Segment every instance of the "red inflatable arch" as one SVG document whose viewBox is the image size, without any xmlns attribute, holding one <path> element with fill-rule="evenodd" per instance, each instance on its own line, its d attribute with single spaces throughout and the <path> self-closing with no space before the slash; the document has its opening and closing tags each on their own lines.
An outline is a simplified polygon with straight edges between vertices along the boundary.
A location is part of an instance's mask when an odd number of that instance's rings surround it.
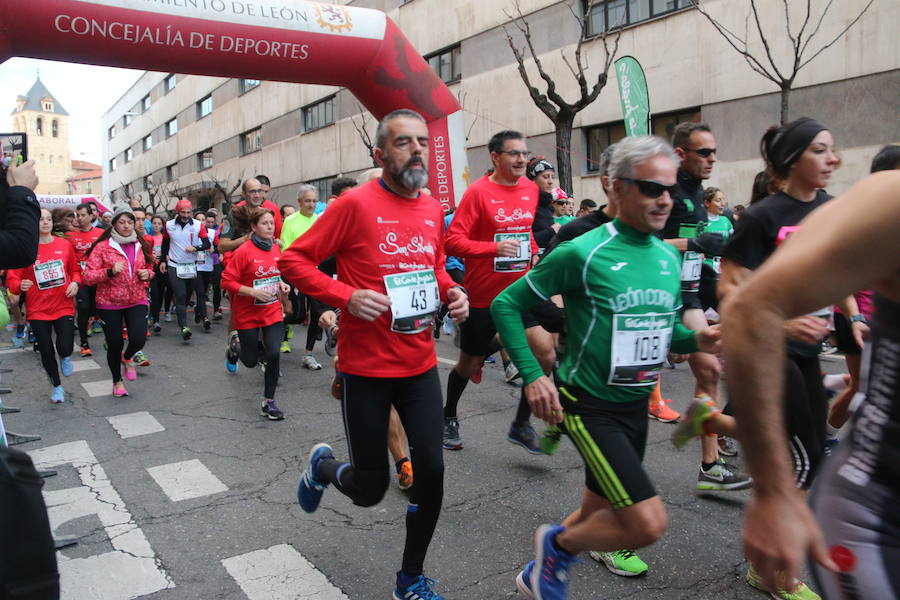
<svg viewBox="0 0 900 600">
<path fill-rule="evenodd" d="M 442 204 L 454 206 L 465 189 L 467 172 L 462 111 L 456 98 L 384 12 L 350 6 L 318 4 L 296 0 L 46 0 L 36 1 L 3 1 L 0 18 L 0 62 L 14 56 L 204 75 L 343 86 L 350 90 L 377 119 L 400 107 L 418 111 L 427 121 L 431 139 L 429 187 Z"/>
</svg>

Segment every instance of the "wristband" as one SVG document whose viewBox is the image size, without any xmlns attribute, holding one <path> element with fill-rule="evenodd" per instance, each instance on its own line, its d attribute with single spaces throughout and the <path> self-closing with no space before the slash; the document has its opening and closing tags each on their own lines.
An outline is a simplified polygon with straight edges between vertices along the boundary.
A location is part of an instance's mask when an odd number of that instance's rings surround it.
<svg viewBox="0 0 900 600">
<path fill-rule="evenodd" d="M 849 317 L 848 321 L 852 323 L 854 322 L 858 322 L 869 325 L 869 323 L 868 319 L 862 314 L 857 314 Z"/>
</svg>

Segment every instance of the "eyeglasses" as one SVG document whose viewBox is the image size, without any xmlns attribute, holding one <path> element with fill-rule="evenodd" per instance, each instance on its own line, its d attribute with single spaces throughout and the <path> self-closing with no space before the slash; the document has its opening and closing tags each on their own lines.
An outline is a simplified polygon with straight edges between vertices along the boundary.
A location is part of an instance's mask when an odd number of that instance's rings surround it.
<svg viewBox="0 0 900 600">
<path fill-rule="evenodd" d="M 499 154 L 507 154 L 514 158 L 519 158 L 519 157 L 527 159 L 531 157 L 531 152 L 526 151 L 514 150 L 509 151 L 500 151 Z"/>
<path fill-rule="evenodd" d="M 713 154 L 717 154 L 717 148 L 701 148 L 699 149 L 684 149 L 688 152 L 693 152 L 699 156 L 706 158 Z"/>
<path fill-rule="evenodd" d="M 637 186 L 641 194 L 649 198 L 659 198 L 664 192 L 668 192 L 671 196 L 676 191 L 677 184 L 667 186 L 657 182 L 649 180 L 644 180 L 620 177 L 619 180 L 628 182 Z"/>
</svg>

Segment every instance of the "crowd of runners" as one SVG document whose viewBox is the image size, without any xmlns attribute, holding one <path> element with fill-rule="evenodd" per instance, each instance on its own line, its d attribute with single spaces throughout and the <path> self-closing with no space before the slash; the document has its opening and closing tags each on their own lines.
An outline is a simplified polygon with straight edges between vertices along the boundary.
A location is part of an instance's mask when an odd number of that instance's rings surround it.
<svg viewBox="0 0 900 600">
<path fill-rule="evenodd" d="M 38 261 L 5 274 L 19 339 L 32 341 L 49 378 L 51 402 L 64 402 L 63 378 L 72 375 L 76 328 L 82 357 L 94 353 L 89 337 L 102 332 L 114 397 L 128 396 L 125 384 L 151 362 L 143 349 L 148 337 L 175 333 L 188 345 L 197 331 L 212 333 L 212 321 L 227 322 L 227 336 L 220 340 L 226 371 L 261 368 L 260 413 L 270 421 L 286 418 L 276 401 L 283 353 L 291 352 L 294 328 L 307 324 L 302 367 L 321 370 L 315 351 L 317 341 L 336 367 L 332 393 L 341 403 L 350 459 L 341 461 L 324 442 L 312 448 L 296 494 L 303 510 L 314 513 L 330 485 L 362 507 L 380 503 L 392 478 L 389 451 L 399 486 L 409 490 L 404 549 L 393 592 L 394 600 L 442 600 L 424 571 L 426 555 L 442 509 L 445 451 L 465 450 L 459 404 L 469 384 L 480 384 L 484 363 L 499 353 L 507 382 L 522 382 L 506 438 L 529 453 L 550 458 L 565 435 L 584 459 L 583 501 L 561 523 L 542 526 L 534 535 L 535 556 L 514 579 L 520 593 L 533 600 L 566 599 L 571 565 L 583 552 L 619 576 L 639 576 L 651 569 L 635 552 L 664 536 L 668 522 L 662 498 L 642 466 L 650 418 L 672 425 L 675 446 L 700 439 L 696 489 L 720 491 L 754 488 L 745 535 L 749 585 L 789 600 L 835 597 L 888 598 L 900 593 L 897 519 L 900 412 L 900 272 L 898 172 L 872 175 L 835 201 L 825 190 L 840 161 L 833 132 L 815 119 L 803 118 L 766 131 L 760 142 L 764 166 L 743 208 L 703 182 L 711 177 L 718 154 L 715 133 L 703 123 L 679 123 L 670 141 L 650 136 L 625 138 L 605 150 L 598 165 L 601 203 L 559 189 L 551 161 L 530 155 L 525 137 L 512 130 L 495 133 L 487 146 L 492 168 L 468 187 L 454 213 L 446 214 L 428 191 L 428 130 L 421 115 L 399 109 L 378 125 L 374 154 L 382 168 L 334 181 L 331 198 L 321 202 L 313 186 L 301 186 L 296 203 L 273 204 L 269 179 L 260 175 L 242 182 L 241 199 L 223 215 L 179 199 L 170 217 L 121 206 L 104 222 L 91 204 L 41 212 Z M 682 415 L 662 395 L 661 369 L 669 362 L 687 361 L 695 380 L 694 397 Z M 833 334 L 847 358 L 848 375 L 825 380 L 818 362 L 822 341 Z M 460 355 L 442 384 L 438 374 L 434 338 L 453 333 Z M 900 167 L 900 147 L 888 146 L 874 159 L 872 171 L 891 171 Z M 812 588 L 797 578 L 808 547 L 819 562 Z M 725 460 L 743 451 L 752 472 L 744 473 Z M 824 538 L 804 499 L 810 488 Z M 727 364 L 729 394 L 719 393 Z M 826 385 L 838 391 L 830 405 Z"/>
</svg>

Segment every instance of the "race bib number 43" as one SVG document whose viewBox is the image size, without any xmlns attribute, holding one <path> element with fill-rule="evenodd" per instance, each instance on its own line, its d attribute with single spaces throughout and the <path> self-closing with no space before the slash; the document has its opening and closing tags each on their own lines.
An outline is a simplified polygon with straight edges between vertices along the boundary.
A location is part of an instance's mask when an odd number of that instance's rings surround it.
<svg viewBox="0 0 900 600">
<path fill-rule="evenodd" d="M 66 275 L 63 262 L 60 258 L 43 263 L 35 263 L 34 270 L 38 289 L 43 290 L 61 286 L 66 283 Z"/>
<path fill-rule="evenodd" d="M 673 330 L 675 313 L 663 314 L 651 313 L 647 314 L 614 314 L 612 320 L 612 330 L 609 385 L 638 386 L 656 383 L 660 369 L 667 355 Z"/>
<path fill-rule="evenodd" d="M 392 319 L 391 328 L 395 332 L 407 334 L 413 334 L 421 332 L 430 326 L 434 315 L 439 307 L 440 301 L 436 277 L 432 269 L 393 274 L 384 276 L 386 291 L 391 300 Z"/>
<path fill-rule="evenodd" d="M 506 240 L 513 240 L 518 241 L 519 245 L 516 255 L 511 257 L 494 257 L 494 272 L 519 272 L 527 270 L 529 264 L 531 259 L 531 239 L 529 233 L 498 233 L 494 235 L 494 241 L 498 242 Z"/>
</svg>

